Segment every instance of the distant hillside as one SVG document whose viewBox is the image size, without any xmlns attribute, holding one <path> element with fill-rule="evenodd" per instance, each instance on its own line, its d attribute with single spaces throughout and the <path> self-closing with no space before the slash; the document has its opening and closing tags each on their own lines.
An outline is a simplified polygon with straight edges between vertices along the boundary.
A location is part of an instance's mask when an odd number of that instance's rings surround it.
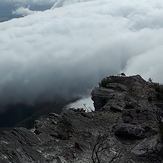
<svg viewBox="0 0 163 163">
<path fill-rule="evenodd" d="M 19 103 L 6 105 L 3 109 L 5 110 L 4 112 L 0 112 L 0 126 L 1 128 L 6 127 L 11 127 L 18 126 L 30 128 L 33 127 L 34 123 L 35 120 L 40 118 L 41 117 L 48 117 L 49 113 L 52 112 L 59 114 L 61 113 L 63 108 L 70 103 L 75 101 L 78 99 L 76 98 L 67 100 L 65 99 L 61 99 L 57 98 L 57 100 L 52 102 L 45 102 L 33 104 Z"/>
</svg>

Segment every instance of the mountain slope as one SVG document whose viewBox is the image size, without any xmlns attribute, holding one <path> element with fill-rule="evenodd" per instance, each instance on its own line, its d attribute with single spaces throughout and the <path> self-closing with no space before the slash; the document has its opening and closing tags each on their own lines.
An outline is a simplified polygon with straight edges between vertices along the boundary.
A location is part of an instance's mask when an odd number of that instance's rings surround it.
<svg viewBox="0 0 163 163">
<path fill-rule="evenodd" d="M 64 110 L 61 115 L 51 113 L 47 119 L 41 120 L 36 120 L 34 129 L 30 131 L 24 128 L 16 128 L 12 130 L 3 132 L 0 137 L 0 162 L 8 163 L 9 162 L 23 163 L 28 162 L 39 163 L 70 163 L 107 163 L 143 163 L 151 163 L 162 162 L 162 143 L 161 136 L 162 126 L 163 91 L 162 85 L 155 83 L 145 81 L 141 76 L 138 75 L 134 76 L 111 76 L 104 79 L 98 84 L 101 85 L 92 91 L 92 97 L 95 107 L 95 111 L 91 112 L 85 112 L 84 109 L 74 109 Z"/>
</svg>

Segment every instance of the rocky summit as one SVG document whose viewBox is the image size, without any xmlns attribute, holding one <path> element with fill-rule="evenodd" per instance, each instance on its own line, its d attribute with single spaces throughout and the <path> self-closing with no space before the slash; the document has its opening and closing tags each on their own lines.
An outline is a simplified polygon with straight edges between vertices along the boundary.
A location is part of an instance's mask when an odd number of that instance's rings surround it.
<svg viewBox="0 0 163 163">
<path fill-rule="evenodd" d="M 81 109 L 75 109 L 71 108 L 67 110 L 63 110 L 62 114 L 51 113 L 47 119 L 35 121 L 34 128 L 30 130 L 20 127 L 5 131 L 0 136 L 0 162 L 3 163 L 162 163 L 163 149 L 163 120 L 163 86 L 157 83 L 153 83 L 152 80 L 146 81 L 139 75 L 131 76 L 126 76 L 122 74 L 118 76 L 112 76 L 104 78 L 92 92 L 92 100 L 94 101 L 95 111 L 87 112 L 87 108 Z"/>
</svg>

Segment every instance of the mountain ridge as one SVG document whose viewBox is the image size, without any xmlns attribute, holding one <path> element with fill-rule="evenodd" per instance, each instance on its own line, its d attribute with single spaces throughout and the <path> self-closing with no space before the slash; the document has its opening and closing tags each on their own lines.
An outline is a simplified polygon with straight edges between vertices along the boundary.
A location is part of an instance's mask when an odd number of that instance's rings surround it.
<svg viewBox="0 0 163 163">
<path fill-rule="evenodd" d="M 0 136 L 0 162 L 9 163 L 7 162 L 26 163 L 30 162 L 37 163 L 107 163 L 151 163 L 162 162 L 163 147 L 162 143 L 163 129 L 163 124 L 162 120 L 163 116 L 163 88 L 161 84 L 151 82 L 153 80 L 145 81 L 140 75 L 128 76 L 121 75 L 119 76 L 110 76 L 105 78 L 99 83 L 99 87 L 94 88 L 91 93 L 95 108 L 95 111 L 89 112 L 81 108 L 76 109 L 72 108 L 63 110 L 62 114 L 51 113 L 48 118 L 35 121 L 34 129 L 30 130 L 24 128 L 18 127 L 8 131 L 4 131 Z"/>
</svg>

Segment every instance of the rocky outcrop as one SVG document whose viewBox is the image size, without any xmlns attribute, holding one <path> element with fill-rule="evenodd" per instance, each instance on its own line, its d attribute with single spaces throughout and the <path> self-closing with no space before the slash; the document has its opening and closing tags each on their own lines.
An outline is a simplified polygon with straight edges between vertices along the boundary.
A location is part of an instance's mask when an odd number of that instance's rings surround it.
<svg viewBox="0 0 163 163">
<path fill-rule="evenodd" d="M 35 121 L 35 127 L 30 130 L 23 128 L 15 128 L 11 130 L 3 132 L 0 136 L 0 162 L 5 163 L 32 163 L 96 163 L 162 163 L 162 142 L 161 138 L 162 126 L 162 111 L 163 101 L 161 97 L 162 90 L 161 85 L 146 81 L 138 75 L 129 77 L 123 76 L 114 76 L 108 77 L 102 80 L 99 87 L 95 88 L 92 92 L 92 98 L 94 102 L 95 111 L 87 112 L 83 109 L 72 109 L 64 110 L 61 115 L 52 112 L 47 119 Z"/>
<path fill-rule="evenodd" d="M 125 124 L 121 123 L 123 124 L 117 124 L 115 127 L 115 132 L 114 130 L 115 135 L 119 136 L 120 137 L 128 138 L 137 139 L 141 139 L 152 136 L 152 135 L 156 135 L 158 133 L 157 130 L 156 130 L 149 126 L 148 125 L 144 126 L 135 125 L 129 124 L 123 123 Z"/>
</svg>

